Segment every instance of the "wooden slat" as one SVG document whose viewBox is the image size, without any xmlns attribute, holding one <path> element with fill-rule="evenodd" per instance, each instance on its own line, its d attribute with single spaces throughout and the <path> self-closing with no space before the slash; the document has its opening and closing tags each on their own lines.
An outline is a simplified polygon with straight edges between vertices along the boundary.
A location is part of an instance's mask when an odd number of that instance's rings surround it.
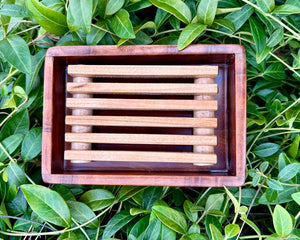
<svg viewBox="0 0 300 240">
<path fill-rule="evenodd" d="M 218 66 L 210 66 L 202 65 L 198 66 L 174 65 L 68 65 L 68 74 L 72 76 L 100 77 L 125 77 L 123 76 L 130 77 L 172 77 L 183 78 L 216 77 L 218 74 Z"/>
<path fill-rule="evenodd" d="M 155 134 L 123 134 L 101 133 L 65 133 L 65 142 L 73 142 L 96 143 L 105 143 L 128 144 L 146 144 L 169 145 L 206 145 L 213 146 L 217 145 L 217 136 L 206 136 L 184 135 L 177 135 Z"/>
<path fill-rule="evenodd" d="M 193 153 L 171 152 L 153 152 L 131 151 L 101 151 L 97 150 L 91 151 L 78 151 L 66 150 L 64 153 L 66 160 L 81 159 L 85 159 L 95 161 L 114 161 L 137 162 L 159 162 L 164 163 L 168 162 L 181 163 L 195 163 L 203 165 L 212 165 L 217 162 L 217 158 L 215 154 L 199 154 Z"/>
<path fill-rule="evenodd" d="M 125 126 L 162 127 L 202 127 L 217 128 L 217 118 L 202 118 L 168 117 L 149 117 L 127 116 L 73 116 L 67 115 L 65 122 L 68 125 L 77 125 L 100 126 Z"/>
<path fill-rule="evenodd" d="M 80 83 L 68 82 L 67 85 L 67 91 L 73 93 L 107 93 L 138 94 L 174 94 L 178 95 L 187 94 L 218 94 L 218 84 L 170 84 L 158 83 L 160 84 L 152 83 Z"/>
<path fill-rule="evenodd" d="M 110 99 L 104 98 L 94 99 L 96 98 L 90 99 L 84 99 L 86 98 L 79 99 L 71 98 L 67 98 L 66 102 L 66 106 L 70 108 L 108 109 L 122 109 L 127 110 L 125 109 L 140 110 L 217 110 L 218 106 L 218 102 L 215 100 L 204 101 L 200 100 L 170 100 L 136 99 Z"/>
</svg>

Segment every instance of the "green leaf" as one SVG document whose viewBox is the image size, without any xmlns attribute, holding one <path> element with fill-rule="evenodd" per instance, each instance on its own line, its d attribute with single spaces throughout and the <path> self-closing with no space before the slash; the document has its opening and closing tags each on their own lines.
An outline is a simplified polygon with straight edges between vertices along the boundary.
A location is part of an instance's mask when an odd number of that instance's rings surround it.
<svg viewBox="0 0 300 240">
<path fill-rule="evenodd" d="M 260 54 L 263 50 L 266 44 L 266 39 L 265 28 L 261 25 L 259 21 L 257 21 L 254 17 L 250 17 L 252 18 L 249 18 L 250 25 L 252 34 L 254 39 L 256 49 L 258 54 Z"/>
<path fill-rule="evenodd" d="M 238 224 L 228 224 L 230 225 L 226 225 L 225 228 L 225 237 L 227 238 L 231 238 L 235 236 L 239 233 L 240 229 L 240 228 Z"/>
<path fill-rule="evenodd" d="M 280 148 L 281 147 L 277 144 L 273 143 L 263 143 L 256 147 L 253 151 L 253 153 L 260 157 L 267 157 L 272 155 L 276 153 Z"/>
<path fill-rule="evenodd" d="M 100 29 L 93 26 L 92 25 L 90 33 L 86 35 L 86 41 L 87 45 L 97 45 L 99 43 L 106 33 L 106 32 Z M 104 21 L 98 21 L 95 25 L 103 29 L 106 29 L 106 26 Z"/>
<path fill-rule="evenodd" d="M 260 230 L 251 220 L 247 219 L 247 216 L 246 215 L 242 215 L 241 218 L 242 222 L 243 221 L 248 225 L 257 233 L 258 237 L 259 240 L 260 240 L 262 239 Z"/>
<path fill-rule="evenodd" d="M 42 186 L 36 185 L 26 184 L 21 186 L 21 190 L 22 190 L 32 210 L 41 218 L 46 221 L 48 221 L 56 225 L 64 227 L 69 227 L 71 223 L 70 211 L 66 203 L 60 195 L 54 191 Z"/>
<path fill-rule="evenodd" d="M 262 162 L 262 164 L 260 166 L 260 171 L 263 173 L 266 171 L 269 166 L 269 162 L 265 161 L 266 162 Z"/>
<path fill-rule="evenodd" d="M 268 13 L 272 11 L 275 7 L 275 1 L 273 0 L 257 0 L 257 4 L 264 12 Z"/>
<path fill-rule="evenodd" d="M 223 239 L 223 237 L 221 233 L 218 228 L 214 225 L 213 224 L 209 224 L 209 228 L 211 232 L 212 236 L 212 240 L 218 240 Z"/>
<path fill-rule="evenodd" d="M 22 144 L 21 155 L 22 159 L 27 162 L 34 158 L 39 154 L 41 153 L 42 143 L 42 129 L 41 127 L 37 127 L 32 129 L 26 134 Z"/>
<path fill-rule="evenodd" d="M 288 147 L 287 153 L 289 156 L 295 159 L 296 159 L 297 155 L 298 155 L 300 140 L 300 135 L 298 134 L 297 134 L 289 148 Z"/>
<path fill-rule="evenodd" d="M 188 227 L 185 219 L 182 215 L 182 214 L 175 210 L 169 207 L 165 206 L 157 205 L 159 206 L 154 205 L 152 208 L 153 211 L 160 221 L 168 227 L 179 233 L 184 234 L 187 232 L 187 227 Z"/>
<path fill-rule="evenodd" d="M 202 0 L 198 6 L 197 11 L 197 18 L 200 23 L 210 26 L 212 25 L 215 17 L 218 3 L 218 0 Z"/>
<path fill-rule="evenodd" d="M 148 210 L 141 209 L 137 208 L 131 208 L 130 211 L 129 211 L 132 216 L 146 213 L 146 214 L 151 212 Z"/>
<path fill-rule="evenodd" d="M 176 232 L 166 226 L 162 224 L 161 229 L 161 231 L 159 237 L 160 240 L 168 239 L 169 240 L 176 240 Z"/>
<path fill-rule="evenodd" d="M 29 116 L 28 111 L 29 110 L 25 109 L 21 111 L 12 116 L 13 117 L 9 119 L 3 127 L 0 132 L 0 140 L 1 140 L 9 136 L 20 133 L 23 134 L 27 134 L 27 133 L 29 129 Z"/>
<path fill-rule="evenodd" d="M 142 239 L 143 236 L 146 229 L 149 224 L 149 215 L 146 215 L 138 221 L 134 225 L 131 229 L 128 236 L 128 240 L 133 240 Z"/>
<path fill-rule="evenodd" d="M 266 197 L 266 193 L 265 193 L 260 197 L 259 202 L 261 204 L 269 205 L 272 204 L 281 204 L 286 203 L 292 201 L 292 199 L 291 195 L 297 191 L 297 189 L 296 188 L 292 186 L 293 187 L 284 187 L 284 190 L 278 191 L 278 197 L 274 200 L 272 202 L 268 201 Z"/>
<path fill-rule="evenodd" d="M 224 19 L 216 19 L 215 18 L 214 23 L 220 26 L 228 29 L 232 32 L 235 32 L 235 27 L 233 23 L 227 19 L 223 18 Z"/>
<path fill-rule="evenodd" d="M 135 38 L 135 34 L 134 33 L 132 24 L 129 18 L 129 14 L 126 10 L 122 9 L 121 9 L 112 17 L 110 18 L 111 24 L 111 26 L 113 30 L 120 38 L 127 39 L 131 39 Z"/>
<path fill-rule="evenodd" d="M 274 63 L 270 65 L 269 65 L 265 71 L 264 72 L 262 76 L 263 77 L 270 80 L 277 79 L 285 79 L 286 77 L 285 70 L 284 66 L 280 63 Z"/>
<path fill-rule="evenodd" d="M 14 4 L 5 4 L 0 10 L 0 15 L 3 15 L 13 17 L 21 18 L 28 17 L 32 16 L 32 13 L 25 8 L 21 6 Z"/>
<path fill-rule="evenodd" d="M 125 0 L 108 0 L 105 11 L 105 16 L 109 16 L 114 14 L 120 10 L 123 6 L 125 2 Z"/>
<path fill-rule="evenodd" d="M 41 50 L 33 56 L 31 57 L 32 67 L 30 73 L 31 74 L 26 74 L 26 80 L 25 91 L 28 95 L 34 86 L 35 82 L 35 81 L 38 76 L 38 74 L 41 69 L 42 65 L 43 65 L 46 52 L 46 50 Z"/>
<path fill-rule="evenodd" d="M 181 50 L 188 46 L 190 43 L 203 33 L 203 32 L 206 28 L 206 25 L 204 25 L 197 23 L 192 23 L 185 27 L 181 33 L 178 40 L 178 50 Z"/>
<path fill-rule="evenodd" d="M 12 154 L 20 145 L 24 138 L 24 134 L 14 134 L 4 139 L 1 143 L 2 145 L 6 150 L 9 154 Z M 8 158 L 8 157 L 2 149 L 0 146 L 0 162 L 2 162 L 6 159 Z"/>
<path fill-rule="evenodd" d="M 93 0 L 70 0 L 69 3 L 67 14 L 67 22 L 68 26 L 71 31 L 76 31 L 80 29 L 83 29 L 88 34 L 91 30 L 92 13 L 93 9 Z"/>
<path fill-rule="evenodd" d="M 157 200 L 161 199 L 162 195 L 163 195 L 164 189 L 163 187 L 150 187 L 146 189 L 145 190 L 143 194 L 142 208 L 144 209 L 151 210 L 152 208 L 152 207 Z"/>
<path fill-rule="evenodd" d="M 284 36 L 283 35 L 283 30 L 284 29 L 280 28 L 274 31 L 270 37 L 267 42 L 267 45 L 272 48 L 273 47 L 274 47 L 282 41 Z"/>
<path fill-rule="evenodd" d="M 236 11 L 233 12 L 225 16 L 225 20 L 226 19 L 230 21 L 234 24 L 235 28 L 236 31 L 240 29 L 249 18 L 252 14 L 254 11 L 254 9 L 249 5 L 245 4 L 240 10 Z"/>
<path fill-rule="evenodd" d="M 73 232 L 66 232 L 62 234 L 56 239 L 59 240 L 78 240 L 78 239 L 77 235 Z"/>
<path fill-rule="evenodd" d="M 160 232 L 162 227 L 162 223 L 156 218 L 151 222 L 150 223 L 147 228 L 144 235 L 143 240 L 158 240 L 159 238 Z"/>
<path fill-rule="evenodd" d="M 30 54 L 29 49 L 25 41 L 19 36 L 10 34 L 9 36 L 8 36 L 4 39 L 0 41 L 0 51 L 4 56 L 7 61 L 17 69 L 21 71 L 22 72 L 29 74 L 31 69 L 31 58 Z"/>
<path fill-rule="evenodd" d="M 55 186 L 51 189 L 53 190 L 60 194 L 65 201 L 76 201 L 76 200 L 71 190 L 65 186 L 61 185 L 53 185 Z"/>
<path fill-rule="evenodd" d="M 184 212 L 190 221 L 195 222 L 197 221 L 198 217 L 198 213 L 195 211 L 191 211 L 191 209 L 194 205 L 191 201 L 187 200 L 186 199 L 183 205 L 184 211 Z"/>
<path fill-rule="evenodd" d="M 150 0 L 151 3 L 157 7 L 164 10 L 165 11 L 170 13 L 186 24 L 189 24 L 192 18 L 191 12 L 189 8 L 183 1 L 179 0 L 170 0 L 166 1 L 162 0 Z M 158 27 L 161 25 L 157 24 Z"/>
<path fill-rule="evenodd" d="M 171 15 L 169 15 L 171 14 L 167 12 L 159 8 L 158 8 L 156 12 L 155 18 L 154 20 L 155 24 L 157 27 L 157 29 L 159 29 Z"/>
<path fill-rule="evenodd" d="M 260 53 L 256 53 L 256 60 L 258 64 L 261 64 L 269 54 L 272 49 L 268 46 L 265 46 L 262 52 Z"/>
<path fill-rule="evenodd" d="M 274 179 L 269 179 L 268 178 L 267 183 L 271 189 L 272 188 L 274 190 L 279 190 L 277 191 L 283 190 L 283 186 L 279 183 L 281 182 L 279 182 Z"/>
<path fill-rule="evenodd" d="M 37 0 L 27 0 L 28 9 L 33 13 L 33 16 L 37 23 L 39 23 L 44 29 L 50 33 L 57 35 L 61 35 L 65 34 L 68 30 L 66 19 L 66 17 L 61 13 L 53 10 L 45 6 L 40 2 Z"/>
<path fill-rule="evenodd" d="M 200 233 L 201 231 L 200 226 L 198 224 L 194 223 L 190 226 L 190 227 L 188 231 L 188 234 L 195 233 Z"/>
<path fill-rule="evenodd" d="M 117 196 L 117 200 L 118 202 L 122 202 L 132 197 L 140 192 L 146 188 L 147 187 L 137 186 L 122 186 L 119 191 Z"/>
<path fill-rule="evenodd" d="M 227 190 L 229 189 L 224 186 L 226 192 L 228 196 L 231 200 L 234 206 L 235 212 L 235 214 L 238 210 L 239 206 L 239 204 L 237 200 L 234 196 L 229 190 Z"/>
<path fill-rule="evenodd" d="M 97 211 L 105 208 L 111 205 L 114 201 L 114 196 L 110 191 L 102 189 L 94 189 L 86 192 L 80 197 L 79 201 L 80 201 L 88 205 L 93 211 Z"/>
<path fill-rule="evenodd" d="M 1 201 L 0 208 L 0 215 L 4 215 L 8 216 L 8 215 L 4 201 Z M 9 218 L 0 218 L 0 227 L 1 225 L 1 221 L 5 221 L 4 222 L 10 229 L 12 229 L 12 226 Z M 2 227 L 1 229 L 3 229 Z"/>
<path fill-rule="evenodd" d="M 18 165 L 15 163 L 10 163 L 7 168 L 6 170 L 7 172 L 8 177 L 9 175 L 8 181 L 11 183 L 16 184 L 14 185 L 19 186 L 23 184 L 27 183 L 27 178 L 26 178 L 24 170 Z"/>
<path fill-rule="evenodd" d="M 82 224 L 90 220 L 95 217 L 96 217 L 95 213 L 85 204 L 77 201 L 67 201 L 67 204 L 70 210 L 71 216 L 73 218 L 78 222 L 81 224 Z M 99 222 L 97 218 L 96 220 L 95 220 L 87 225 L 85 225 L 89 228 L 93 229 L 97 229 Z"/>
<path fill-rule="evenodd" d="M 278 179 L 283 182 L 284 182 L 288 181 L 296 176 L 300 171 L 300 163 L 293 163 L 288 165 L 281 170 L 278 175 Z"/>
<path fill-rule="evenodd" d="M 276 190 L 274 190 L 270 188 L 269 187 L 266 191 L 266 195 L 265 193 L 266 199 L 270 202 L 271 202 L 275 201 L 278 197 L 278 191 Z"/>
<path fill-rule="evenodd" d="M 293 229 L 293 221 L 290 215 L 286 209 L 279 205 L 276 205 L 273 215 L 273 224 L 276 232 L 279 236 L 284 237 L 289 235 Z"/>
<path fill-rule="evenodd" d="M 299 205 L 300 205 L 300 192 L 296 192 L 298 193 L 295 193 L 291 195 L 294 201 Z"/>
<path fill-rule="evenodd" d="M 102 239 L 110 238 L 112 236 L 124 226 L 129 223 L 129 222 L 135 218 L 135 216 L 131 216 L 129 212 L 125 211 L 121 211 L 121 212 L 116 213 L 109 221 L 106 226 L 103 233 Z"/>
<path fill-rule="evenodd" d="M 299 14 L 300 12 L 300 4 L 299 0 L 287 0 L 283 5 L 276 7 L 272 13 L 279 14 Z"/>
</svg>

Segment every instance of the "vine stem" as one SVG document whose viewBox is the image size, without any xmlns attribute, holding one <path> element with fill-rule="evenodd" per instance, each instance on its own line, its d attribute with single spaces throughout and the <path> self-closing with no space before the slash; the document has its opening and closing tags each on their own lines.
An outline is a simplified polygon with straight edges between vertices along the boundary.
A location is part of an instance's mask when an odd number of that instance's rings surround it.
<svg viewBox="0 0 300 240">
<path fill-rule="evenodd" d="M 284 61 L 280 58 L 271 52 L 269 54 L 273 57 L 275 58 L 288 68 L 290 70 L 295 73 L 299 78 L 300 76 L 300 74 L 294 69 L 290 66 Z"/>
<path fill-rule="evenodd" d="M 300 41 L 300 35 L 288 26 L 287 25 L 283 23 L 271 14 L 270 13 L 266 13 L 259 7 L 251 2 L 247 0 L 242 0 L 242 1 L 258 10 L 258 11 L 266 17 L 268 17 L 275 21 L 276 22 L 290 32 L 295 35 L 297 40 Z"/>
<path fill-rule="evenodd" d="M 62 233 L 73 231 L 81 228 L 87 225 L 100 217 L 104 214 L 109 210 L 110 210 L 113 205 L 107 208 L 103 211 L 97 215 L 95 217 L 84 223 L 75 227 L 68 229 L 61 230 L 57 231 L 47 232 L 37 233 L 26 233 L 27 236 L 40 236 L 55 235 L 64 234 Z M 24 236 L 24 232 L 16 232 L 18 231 L 10 232 L 0 231 L 0 235 L 1 234 L 9 236 Z"/>
<path fill-rule="evenodd" d="M 248 149 L 247 153 L 246 155 L 248 156 L 254 145 L 259 138 L 265 131 L 268 127 L 272 125 L 277 119 L 290 109 L 294 106 L 300 102 L 300 98 L 297 99 L 297 100 L 288 107 L 285 109 L 270 121 L 258 134 L 255 138 L 252 143 Z"/>
<path fill-rule="evenodd" d="M 0 86 L 14 75 L 19 72 L 19 70 L 15 70 L 12 72 L 7 76 L 0 82 Z"/>
</svg>

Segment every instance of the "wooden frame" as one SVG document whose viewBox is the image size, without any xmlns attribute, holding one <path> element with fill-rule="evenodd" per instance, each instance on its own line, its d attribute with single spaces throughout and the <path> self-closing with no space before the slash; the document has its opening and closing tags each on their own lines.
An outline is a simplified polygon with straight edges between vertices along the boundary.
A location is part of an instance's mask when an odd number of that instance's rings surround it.
<svg viewBox="0 0 300 240">
<path fill-rule="evenodd" d="M 129 185 L 188 186 L 241 186 L 245 180 L 246 106 L 245 54 L 242 47 L 235 45 L 193 45 L 180 52 L 175 46 L 97 46 L 55 47 L 48 50 L 45 62 L 45 83 L 43 129 L 42 171 L 44 181 L 51 183 L 78 184 Z M 81 83 L 71 81 L 76 77 L 105 77 L 105 73 L 118 79 L 118 83 L 107 81 Z M 136 115 L 135 110 L 140 109 L 150 111 L 161 107 L 166 108 L 156 115 Z M 90 147 L 93 142 L 93 150 L 80 151 L 70 145 L 72 141 L 80 142 Z M 196 84 L 197 73 L 192 72 L 195 67 L 212 66 L 206 70 L 207 76 L 201 76 Z M 212 67 L 217 67 L 220 71 L 215 83 L 209 72 Z M 83 109 L 87 112 L 86 116 L 72 115 L 73 108 Z M 72 133 L 72 129 L 78 125 L 85 128 L 83 133 Z M 88 153 L 90 162 L 76 162 L 77 158 L 84 159 Z M 162 135 L 148 133 L 158 126 Z M 155 81 L 163 75 L 170 76 L 162 83 Z M 158 71 L 148 71 L 146 65 L 155 65 Z M 126 141 L 120 137 L 123 129 L 128 131 Z M 142 129 L 146 134 L 135 134 L 134 128 Z M 133 99 L 123 100 L 133 94 L 137 94 L 138 100 Z M 142 94 L 151 94 L 150 99 L 140 99 Z M 100 71 L 99 65 L 107 65 L 104 73 Z M 97 116 L 88 116 L 90 112 L 89 108 L 95 111 Z M 191 145 L 204 143 L 208 146 L 195 146 L 194 151 Z M 128 74 L 128 69 L 134 65 L 139 67 L 133 67 L 132 74 Z M 179 69 L 183 66 L 188 69 L 189 74 Z M 77 95 L 83 94 L 83 99 L 72 98 Z M 125 159 L 134 159 L 139 162 L 131 163 Z M 89 99 L 92 94 L 103 97 Z M 133 144 L 140 144 L 133 150 L 131 149 Z M 195 116 L 201 117 L 201 121 L 195 120 Z M 114 94 L 120 94 L 121 98 L 117 99 Z M 191 95 L 196 95 L 195 99 L 188 98 Z M 203 161 L 201 165 L 196 165 L 199 160 Z M 146 81 L 140 81 L 141 74 Z M 93 133 L 89 133 L 93 124 Z M 110 110 L 116 107 L 120 110 Z M 195 136 L 200 134 L 210 136 Z M 185 79 L 183 85 L 181 78 Z M 113 131 L 108 135 L 107 131 Z M 116 143 L 115 147 L 110 143 Z M 99 150 L 103 148 L 108 151 Z M 111 116 L 107 116 L 108 111 Z"/>
</svg>

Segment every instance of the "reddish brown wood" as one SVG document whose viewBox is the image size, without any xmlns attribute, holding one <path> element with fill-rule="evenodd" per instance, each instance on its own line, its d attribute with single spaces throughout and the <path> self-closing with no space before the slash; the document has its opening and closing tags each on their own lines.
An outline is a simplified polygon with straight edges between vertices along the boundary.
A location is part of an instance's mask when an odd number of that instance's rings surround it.
<svg viewBox="0 0 300 240">
<path fill-rule="evenodd" d="M 99 46 L 55 47 L 48 50 L 45 63 L 45 83 L 43 128 L 42 171 L 44 181 L 52 183 L 79 184 L 140 185 L 181 186 L 239 186 L 244 183 L 245 175 L 246 129 L 246 101 L 245 56 L 243 48 L 237 45 L 193 45 L 179 52 L 176 46 L 125 46 L 121 47 L 111 46 Z M 215 98 L 218 102 L 218 110 L 214 113 L 219 122 L 215 134 L 219 141 L 214 149 L 219 161 L 213 166 L 196 166 L 191 163 L 151 163 L 105 162 L 101 161 L 79 164 L 64 160 L 64 151 L 70 150 L 70 144 L 64 141 L 65 132 L 71 132 L 71 125 L 65 125 L 65 115 L 71 115 L 71 109 L 66 108 L 66 96 L 71 97 L 71 93 L 66 93 L 66 81 L 72 81 L 71 77 L 66 75 L 66 69 L 69 64 L 148 65 L 214 65 L 219 67 L 219 74 L 216 80 L 219 92 Z M 192 117 L 193 111 L 145 111 L 140 113 L 130 110 L 123 111 L 107 110 L 94 110 L 94 114 L 101 116 L 186 117 Z M 95 144 L 92 149 L 96 150 L 119 151 L 125 150 L 130 151 L 164 151 L 192 152 L 192 146 L 164 146 L 140 145 L 132 149 L 133 145 L 125 145 Z M 150 126 L 138 127 L 139 131 L 145 134 L 192 134 L 193 128 L 167 127 L 154 128 Z M 128 126 L 124 127 L 114 126 L 93 126 L 94 131 L 101 133 L 113 132 L 118 133 L 136 133 L 137 127 Z M 192 100 L 193 96 L 183 95 L 154 95 L 148 99 L 186 99 Z M 167 83 L 184 83 L 179 79 L 163 79 Z M 133 83 L 144 83 L 145 80 L 133 79 Z M 129 79 L 121 79 L 120 82 L 127 83 Z M 183 80 L 187 83 L 193 83 L 193 78 L 191 81 Z M 104 97 L 114 97 L 106 93 Z M 111 82 L 111 79 L 105 79 L 106 82 Z M 131 96 L 127 94 L 126 98 Z"/>
</svg>

